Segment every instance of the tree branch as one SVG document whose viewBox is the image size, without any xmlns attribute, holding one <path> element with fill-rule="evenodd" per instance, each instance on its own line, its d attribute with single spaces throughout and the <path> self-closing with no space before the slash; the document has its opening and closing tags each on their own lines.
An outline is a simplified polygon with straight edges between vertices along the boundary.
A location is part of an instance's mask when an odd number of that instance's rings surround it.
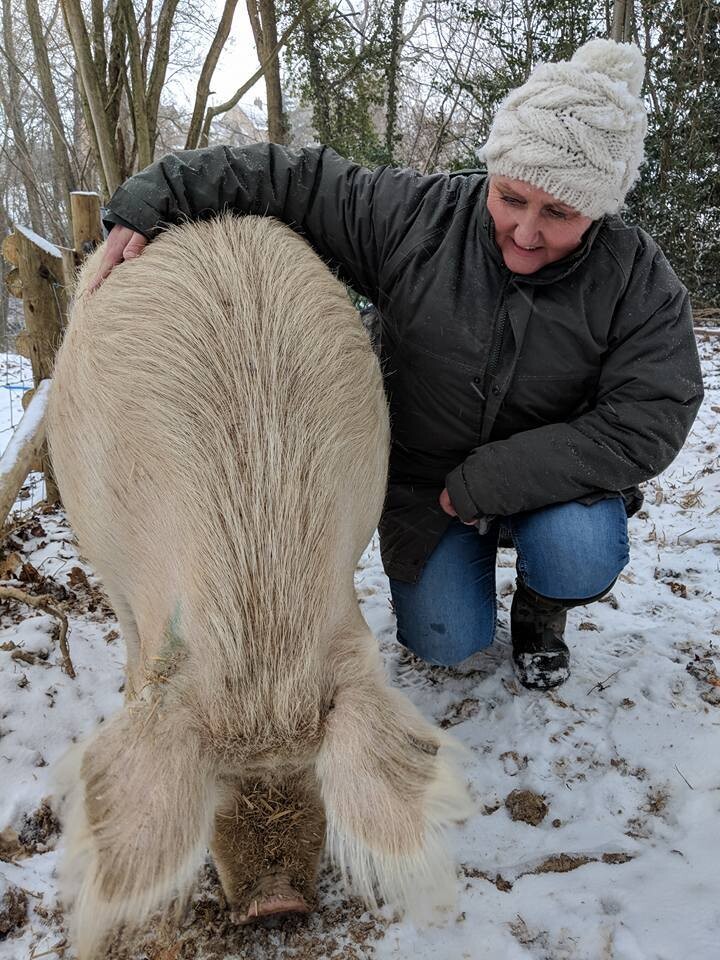
<svg viewBox="0 0 720 960">
<path fill-rule="evenodd" d="M 258 69 L 236 92 L 231 98 L 218 106 L 209 108 L 206 114 L 200 139 L 200 146 L 208 146 L 210 128 L 212 121 L 215 117 L 232 109 L 240 100 L 257 82 L 263 76 L 265 71 L 299 25 L 306 11 L 315 0 L 304 0 L 303 4 L 295 17 L 283 33 L 274 47 L 264 59 Z"/>
<path fill-rule="evenodd" d="M 194 108 L 186 140 L 185 149 L 191 149 L 197 147 L 200 138 L 203 119 L 210 91 L 210 84 L 220 55 L 228 38 L 238 0 L 225 0 L 224 9 L 213 40 L 202 68 L 197 87 Z"/>
</svg>

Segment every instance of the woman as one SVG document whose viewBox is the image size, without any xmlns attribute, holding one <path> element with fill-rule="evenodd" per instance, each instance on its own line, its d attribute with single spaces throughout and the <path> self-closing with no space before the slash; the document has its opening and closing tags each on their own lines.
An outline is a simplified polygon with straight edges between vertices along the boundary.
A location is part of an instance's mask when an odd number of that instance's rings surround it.
<svg viewBox="0 0 720 960">
<path fill-rule="evenodd" d="M 517 586 L 511 613 L 513 657 L 519 680 L 528 688 L 549 689 L 569 676 L 569 652 L 564 640 L 566 609 L 604 596 L 628 560 L 627 517 L 642 502 L 636 485 L 658 474 L 674 459 L 688 434 L 703 394 L 687 292 L 651 238 L 617 216 L 642 160 L 647 115 L 639 94 L 645 71 L 637 47 L 593 39 L 566 62 L 542 65 L 501 104 L 483 152 L 489 174 L 423 175 L 385 167 L 371 172 L 322 147 L 294 152 L 267 143 L 244 148 L 218 147 L 169 155 L 124 183 L 110 201 L 107 223 L 113 227 L 98 284 L 120 260 L 135 256 L 165 224 L 212 215 L 223 209 L 276 216 L 300 232 L 346 281 L 376 304 L 383 318 L 382 353 L 393 427 L 388 494 L 380 530 L 382 557 L 390 582 L 401 642 L 430 663 L 454 664 L 491 644 L 495 626 L 495 564 L 499 530 L 508 530 L 518 551 Z"/>
</svg>

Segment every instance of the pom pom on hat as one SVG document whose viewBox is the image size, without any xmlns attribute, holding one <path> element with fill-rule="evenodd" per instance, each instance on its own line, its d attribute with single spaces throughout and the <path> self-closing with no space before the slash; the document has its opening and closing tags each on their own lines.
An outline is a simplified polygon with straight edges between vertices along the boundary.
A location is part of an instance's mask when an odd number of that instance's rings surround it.
<svg viewBox="0 0 720 960">
<path fill-rule="evenodd" d="M 511 92 L 500 106 L 493 122 L 488 140 L 481 153 L 490 173 L 524 181 L 540 188 L 593 219 L 619 210 L 629 189 L 636 180 L 643 155 L 643 144 L 647 123 L 645 107 L 639 95 L 645 72 L 643 56 L 635 45 L 596 38 L 579 48 L 570 60 L 538 65 L 526 83 Z"/>
<path fill-rule="evenodd" d="M 578 49 L 572 57 L 570 63 L 588 70 L 605 75 L 612 80 L 625 82 L 632 96 L 639 96 L 645 74 L 645 63 L 641 51 L 636 45 L 627 43 L 617 43 L 610 40 L 596 39 L 588 42 Z"/>
</svg>

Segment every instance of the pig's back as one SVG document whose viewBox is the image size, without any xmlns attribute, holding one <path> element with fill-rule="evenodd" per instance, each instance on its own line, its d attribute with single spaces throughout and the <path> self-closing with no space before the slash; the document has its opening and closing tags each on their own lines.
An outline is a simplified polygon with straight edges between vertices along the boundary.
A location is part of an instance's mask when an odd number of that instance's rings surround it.
<svg viewBox="0 0 720 960">
<path fill-rule="evenodd" d="M 282 656 L 317 637 L 325 617 L 334 617 L 332 592 L 346 596 L 353 567 L 377 520 L 384 492 L 388 431 L 380 373 L 359 320 L 344 291 L 307 245 L 287 228 L 270 219 L 225 217 L 172 230 L 148 246 L 140 258 L 117 267 L 102 287 L 88 299 L 81 291 L 96 271 L 99 254 L 83 269 L 69 333 L 59 355 L 50 415 L 51 440 L 63 497 L 83 548 L 105 578 L 119 582 L 137 609 L 164 603 L 170 615 L 180 609 L 189 628 L 226 635 L 231 631 L 244 651 L 270 643 Z"/>
</svg>

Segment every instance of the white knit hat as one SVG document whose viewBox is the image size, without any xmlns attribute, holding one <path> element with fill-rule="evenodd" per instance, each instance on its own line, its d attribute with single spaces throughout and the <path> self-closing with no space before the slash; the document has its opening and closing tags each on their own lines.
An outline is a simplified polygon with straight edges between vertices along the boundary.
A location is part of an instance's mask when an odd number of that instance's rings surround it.
<svg viewBox="0 0 720 960">
<path fill-rule="evenodd" d="M 643 155 L 643 142 L 647 127 L 646 109 L 639 95 L 646 67 L 641 51 L 634 44 L 619 44 L 611 40 L 595 39 L 580 47 L 570 60 L 538 65 L 525 84 L 511 92 L 500 106 L 493 122 L 488 140 L 480 154 L 487 164 L 488 172 L 527 182 L 543 190 L 592 219 L 620 210 L 628 191 L 637 178 Z"/>
</svg>

